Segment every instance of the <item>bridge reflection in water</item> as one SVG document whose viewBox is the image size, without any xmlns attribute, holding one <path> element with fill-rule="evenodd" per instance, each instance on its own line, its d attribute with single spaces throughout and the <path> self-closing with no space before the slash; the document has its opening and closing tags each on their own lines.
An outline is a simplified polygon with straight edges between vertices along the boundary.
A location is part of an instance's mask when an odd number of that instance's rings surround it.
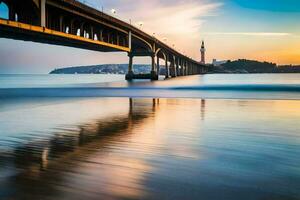
<svg viewBox="0 0 300 200">
<path fill-rule="evenodd" d="M 16 171 L 15 175 L 3 179 L 2 187 L 0 190 L 0 196 L 4 194 L 8 197 L 30 199 L 58 198 L 77 199 L 87 198 L 98 199 L 100 197 L 105 199 L 118 198 L 139 198 L 147 196 L 147 191 L 144 187 L 145 176 L 150 173 L 154 169 L 144 159 L 144 154 L 155 154 L 156 151 L 161 151 L 156 147 L 158 141 L 152 141 L 146 133 L 139 135 L 134 134 L 135 139 L 131 141 L 131 139 L 134 129 L 139 129 L 145 125 L 155 123 L 155 117 L 160 109 L 160 99 L 129 99 L 128 113 L 116 114 L 86 123 L 81 124 L 76 127 L 68 126 L 60 128 L 56 128 L 49 138 L 40 139 L 36 138 L 31 142 L 18 146 L 12 153 L 1 158 L 1 163 L 11 170 Z M 164 107 L 171 102 L 176 102 L 176 100 L 164 100 Z M 147 131 L 155 133 L 153 128 L 147 128 Z M 141 148 L 144 144 L 146 148 Z"/>
<path fill-rule="evenodd" d="M 49 140 L 37 140 L 18 147 L 9 158 L 4 156 L 1 161 L 12 168 L 13 165 L 18 173 L 9 180 L 5 180 L 3 187 L 0 190 L 0 196 L 6 193 L 11 197 L 21 199 L 39 199 L 65 197 L 69 199 L 86 198 L 110 198 L 114 196 L 140 197 L 142 188 L 141 180 L 144 172 L 150 170 L 146 163 L 130 157 L 130 151 L 126 157 L 122 157 L 117 149 L 113 150 L 113 143 L 122 141 L 130 137 L 132 129 L 140 125 L 145 120 L 154 114 L 158 105 L 158 100 L 154 98 L 152 103 L 138 100 L 129 99 L 129 107 L 127 115 L 114 116 L 79 125 L 76 132 L 74 128 L 68 129 L 69 128 L 58 129 Z M 135 179 L 132 183 L 131 178 Z"/>
<path fill-rule="evenodd" d="M 2 101 L 0 120 L 1 124 L 0 157 L 0 199 L 171 199 L 234 199 L 299 199 L 300 195 L 299 189 L 300 175 L 296 167 L 300 165 L 299 131 L 300 103 L 296 101 L 264 101 L 228 100 L 170 99 L 147 99 L 109 98 L 73 99 L 65 101 L 61 99 L 54 103 L 47 102 L 43 105 L 34 106 L 28 103 L 26 108 L 10 110 Z M 13 126 L 13 121 L 18 122 L 18 115 L 24 115 L 20 130 L 17 123 Z M 14 145 L 8 145 L 12 150 L 2 151 L 7 141 L 15 141 Z M 9 135 L 2 139 L 6 131 Z M 34 127 L 27 129 L 25 125 Z M 275 169 L 270 171 L 270 165 Z M 47 129 L 45 125 L 51 124 Z"/>
</svg>

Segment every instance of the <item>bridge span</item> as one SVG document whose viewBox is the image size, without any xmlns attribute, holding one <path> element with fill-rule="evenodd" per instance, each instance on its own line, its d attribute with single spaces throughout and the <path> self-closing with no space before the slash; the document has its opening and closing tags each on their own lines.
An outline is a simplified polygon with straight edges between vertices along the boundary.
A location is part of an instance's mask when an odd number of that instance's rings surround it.
<svg viewBox="0 0 300 200">
<path fill-rule="evenodd" d="M 128 72 L 126 76 L 127 80 L 138 78 L 149 78 L 153 80 L 157 80 L 159 75 L 160 65 L 159 61 L 163 58 L 166 73 L 165 78 L 198 74 L 204 74 L 207 70 L 206 66 L 190 58 L 152 36 L 146 33 L 132 25 L 79 2 L 75 0 L 0 0 L 0 4 L 3 3 L 7 6 L 8 12 L 7 17 L 0 20 L 0 37 L 29 41 L 73 47 L 104 52 L 114 52 L 119 51 L 128 53 L 129 61 Z M 133 73 L 133 58 L 137 56 L 147 56 L 151 57 L 151 71 L 149 75 L 138 75 Z"/>
</svg>

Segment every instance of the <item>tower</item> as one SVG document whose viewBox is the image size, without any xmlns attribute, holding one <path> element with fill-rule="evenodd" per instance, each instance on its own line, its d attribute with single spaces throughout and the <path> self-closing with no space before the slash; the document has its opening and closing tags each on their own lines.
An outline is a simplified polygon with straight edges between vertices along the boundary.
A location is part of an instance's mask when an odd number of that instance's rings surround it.
<svg viewBox="0 0 300 200">
<path fill-rule="evenodd" d="M 199 61 L 203 64 L 205 64 L 205 50 L 206 52 L 204 41 L 202 41 L 201 50 L 200 48 L 201 56 L 201 61 Z"/>
</svg>

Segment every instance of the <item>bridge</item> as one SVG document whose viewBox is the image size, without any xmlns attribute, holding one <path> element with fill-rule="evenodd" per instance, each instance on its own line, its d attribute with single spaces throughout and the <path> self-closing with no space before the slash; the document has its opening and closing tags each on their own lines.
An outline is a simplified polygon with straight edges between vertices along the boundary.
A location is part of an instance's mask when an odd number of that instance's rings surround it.
<svg viewBox="0 0 300 200">
<path fill-rule="evenodd" d="M 0 6 L 1 3 L 6 5 L 8 12 L 5 18 L 0 19 L 0 37 L 51 44 L 67 46 L 104 52 L 127 52 L 129 59 L 128 71 L 126 75 L 127 80 L 143 78 L 148 78 L 154 80 L 158 80 L 160 68 L 160 59 L 164 60 L 165 74 L 165 78 L 201 74 L 206 73 L 207 69 L 205 65 L 190 58 L 152 36 L 132 25 L 77 1 L 75 0 L 0 0 Z M 137 56 L 147 56 L 151 57 L 151 72 L 146 75 L 133 74 L 133 58 Z"/>
</svg>

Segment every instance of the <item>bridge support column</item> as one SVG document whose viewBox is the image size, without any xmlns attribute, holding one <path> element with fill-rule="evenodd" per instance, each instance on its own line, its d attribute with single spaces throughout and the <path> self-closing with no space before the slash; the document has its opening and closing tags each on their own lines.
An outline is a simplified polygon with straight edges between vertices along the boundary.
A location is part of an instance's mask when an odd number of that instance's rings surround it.
<svg viewBox="0 0 300 200">
<path fill-rule="evenodd" d="M 176 66 L 175 70 L 176 72 L 176 76 L 180 76 L 179 62 L 178 58 L 176 61 Z"/>
<path fill-rule="evenodd" d="M 100 36 L 99 40 L 102 41 L 103 41 L 103 30 L 101 28 L 100 33 L 100 35 L 99 38 Z"/>
<path fill-rule="evenodd" d="M 189 66 L 190 68 L 188 61 L 186 64 L 186 75 L 189 75 Z"/>
<path fill-rule="evenodd" d="M 158 78 L 160 74 L 160 63 L 159 56 L 157 56 L 157 67 L 156 69 L 157 73 Z"/>
<path fill-rule="evenodd" d="M 8 19 L 12 21 L 16 21 L 15 16 L 15 10 L 13 6 L 14 5 L 9 5 L 9 11 L 8 15 L 9 13 Z"/>
<path fill-rule="evenodd" d="M 41 17 L 41 25 L 42 27 L 46 27 L 46 0 L 41 0 L 40 3 Z"/>
<path fill-rule="evenodd" d="M 158 80 L 158 76 L 155 70 L 155 54 L 153 55 L 151 55 L 151 80 Z"/>
<path fill-rule="evenodd" d="M 132 35 L 131 31 L 129 31 L 128 36 L 128 46 L 130 50 L 132 47 Z"/>
<path fill-rule="evenodd" d="M 116 44 L 120 46 L 120 37 L 121 36 L 117 35 L 117 39 Z"/>
<path fill-rule="evenodd" d="M 182 60 L 180 63 L 181 69 L 180 67 L 180 72 L 181 76 L 184 76 L 184 66 Z"/>
<path fill-rule="evenodd" d="M 169 78 L 169 72 L 168 59 L 166 55 L 165 62 L 165 77 L 166 79 Z"/>
<path fill-rule="evenodd" d="M 90 35 L 91 33 L 90 37 L 89 35 L 90 39 L 94 40 L 95 38 L 94 31 L 94 27 L 92 25 L 90 28 Z"/>
<path fill-rule="evenodd" d="M 170 69 L 170 73 L 171 77 L 176 77 L 177 76 L 176 72 L 176 68 L 175 57 L 173 56 L 172 60 L 171 58 Z"/>
<path fill-rule="evenodd" d="M 196 73 L 196 67 L 193 63 L 193 75 L 197 74 Z"/>
<path fill-rule="evenodd" d="M 170 75 L 172 77 L 176 77 L 175 72 L 174 61 L 173 57 L 170 61 L 170 67 L 169 65 Z"/>
<path fill-rule="evenodd" d="M 110 43 L 111 43 L 110 40 L 111 40 L 110 33 L 108 33 L 107 36 L 107 42 Z"/>
<path fill-rule="evenodd" d="M 127 55 L 129 56 L 129 59 L 128 72 L 125 77 L 126 80 L 132 80 L 134 76 L 133 69 L 133 56 L 131 54 Z"/>
<path fill-rule="evenodd" d="M 182 76 L 182 68 L 183 70 L 182 66 L 181 59 L 179 62 L 179 75 Z"/>
<path fill-rule="evenodd" d="M 60 32 L 64 32 L 63 23 L 63 16 L 60 16 L 59 19 L 59 30 Z"/>
<path fill-rule="evenodd" d="M 177 65 L 176 59 L 174 56 L 174 63 L 173 61 L 174 71 L 174 77 L 177 77 L 178 76 Z"/>
<path fill-rule="evenodd" d="M 189 75 L 189 65 L 190 64 L 186 63 L 186 75 Z"/>
</svg>

